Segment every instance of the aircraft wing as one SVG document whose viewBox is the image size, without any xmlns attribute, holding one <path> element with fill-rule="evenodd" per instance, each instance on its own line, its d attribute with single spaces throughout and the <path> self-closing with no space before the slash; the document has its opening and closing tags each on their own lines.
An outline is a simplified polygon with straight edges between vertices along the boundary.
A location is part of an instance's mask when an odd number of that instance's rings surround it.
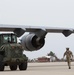
<svg viewBox="0 0 74 75">
<path fill-rule="evenodd" d="M 15 33 L 16 33 L 17 37 L 20 37 L 22 35 L 24 36 L 22 37 L 20 41 L 21 41 L 21 44 L 24 49 L 24 50 L 31 51 L 35 51 L 36 49 L 36 51 L 40 49 L 44 46 L 45 42 L 45 37 L 48 32 L 51 33 L 63 33 L 66 37 L 70 35 L 72 33 L 74 33 L 74 29 L 70 28 L 66 28 L 54 27 L 48 27 L 34 26 L 29 26 L 25 25 L 27 26 L 23 25 L 10 25 L 0 24 L 0 31 L 9 31 L 7 32 L 12 31 Z M 25 35 L 22 34 L 26 33 L 24 32 L 29 32 L 29 34 Z"/>
<path fill-rule="evenodd" d="M 66 36 L 68 36 L 72 33 L 74 33 L 74 29 L 70 28 L 66 28 L 56 27 L 44 27 L 38 26 L 34 26 L 20 25 L 10 25 L 4 24 L 0 24 L 0 31 L 12 31 L 16 33 L 18 37 L 22 35 L 23 33 L 28 32 L 36 32 L 40 31 L 41 32 L 42 31 L 43 33 L 43 31 L 47 33 L 49 32 L 52 33 L 62 33 Z"/>
</svg>

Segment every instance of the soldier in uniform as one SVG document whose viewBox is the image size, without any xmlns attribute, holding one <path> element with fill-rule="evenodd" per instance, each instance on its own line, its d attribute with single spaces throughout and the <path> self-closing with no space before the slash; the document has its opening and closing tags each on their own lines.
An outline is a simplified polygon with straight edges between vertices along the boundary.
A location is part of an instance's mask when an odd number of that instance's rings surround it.
<svg viewBox="0 0 74 75">
<path fill-rule="evenodd" d="M 66 50 L 63 56 L 63 59 L 66 55 L 66 59 L 68 64 L 69 69 L 71 69 L 71 60 L 73 57 L 73 53 L 68 49 L 70 48 L 66 48 Z"/>
</svg>

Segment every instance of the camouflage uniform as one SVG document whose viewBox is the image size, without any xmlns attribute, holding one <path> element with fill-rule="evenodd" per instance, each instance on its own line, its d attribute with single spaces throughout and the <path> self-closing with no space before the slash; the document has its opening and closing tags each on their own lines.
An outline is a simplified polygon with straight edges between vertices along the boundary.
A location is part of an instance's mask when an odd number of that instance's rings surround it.
<svg viewBox="0 0 74 75">
<path fill-rule="evenodd" d="M 65 55 L 66 57 L 66 58 L 68 65 L 69 69 L 71 69 L 71 59 L 73 56 L 72 52 L 68 49 L 70 48 L 66 48 L 66 52 L 64 54 L 63 59 Z"/>
</svg>

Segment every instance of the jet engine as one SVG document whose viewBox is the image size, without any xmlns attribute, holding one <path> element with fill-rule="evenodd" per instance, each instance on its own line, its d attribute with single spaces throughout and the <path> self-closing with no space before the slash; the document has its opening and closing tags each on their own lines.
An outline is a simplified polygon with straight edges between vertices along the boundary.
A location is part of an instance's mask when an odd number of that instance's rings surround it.
<svg viewBox="0 0 74 75">
<path fill-rule="evenodd" d="M 45 40 L 42 36 L 42 38 L 37 36 L 36 34 L 31 34 L 33 33 L 25 35 L 24 35 L 21 40 L 21 43 L 25 50 L 29 51 L 33 51 L 38 50 L 43 47 L 45 43 Z"/>
</svg>

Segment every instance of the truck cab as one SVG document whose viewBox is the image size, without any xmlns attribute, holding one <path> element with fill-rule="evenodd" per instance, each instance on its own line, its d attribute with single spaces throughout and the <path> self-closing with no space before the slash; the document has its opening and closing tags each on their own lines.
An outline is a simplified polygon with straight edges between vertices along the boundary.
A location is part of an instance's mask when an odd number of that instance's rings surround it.
<svg viewBox="0 0 74 75">
<path fill-rule="evenodd" d="M 24 51 L 22 46 L 20 45 L 22 44 L 17 43 L 17 38 L 16 34 L 12 33 L 4 33 L 0 34 L 0 71 L 4 71 L 4 67 L 7 66 L 9 66 L 11 70 L 16 70 L 18 65 L 19 67 L 19 69 L 22 70 L 26 70 L 27 68 L 27 63 L 28 57 L 27 59 L 26 55 L 23 54 L 23 50 Z"/>
<path fill-rule="evenodd" d="M 17 43 L 17 38 L 15 34 L 11 33 L 12 34 L 6 33 L 8 34 L 0 34 L 0 46 L 4 44 L 13 43 Z"/>
</svg>

